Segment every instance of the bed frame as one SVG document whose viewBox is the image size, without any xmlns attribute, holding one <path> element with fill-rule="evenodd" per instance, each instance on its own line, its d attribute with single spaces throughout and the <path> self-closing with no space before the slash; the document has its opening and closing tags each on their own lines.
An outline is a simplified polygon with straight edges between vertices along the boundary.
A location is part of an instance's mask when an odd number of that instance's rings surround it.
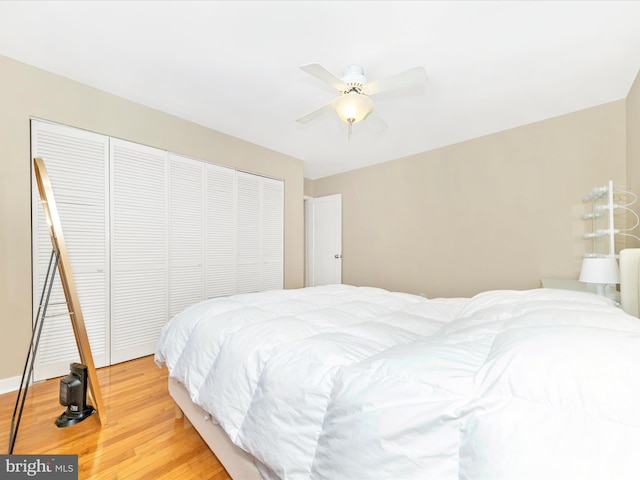
<svg viewBox="0 0 640 480">
<path fill-rule="evenodd" d="M 192 402 L 186 388 L 178 381 L 170 376 L 169 381 L 169 392 L 176 403 L 176 419 L 185 416 L 204 440 L 234 480 L 261 480 L 262 478 L 251 456 L 246 452 L 233 444 L 220 425 L 214 422 L 209 415 L 200 407 Z"/>
<path fill-rule="evenodd" d="M 262 478 L 251 456 L 240 448 L 233 444 L 222 428 L 203 410 L 192 402 L 184 386 L 174 379 L 169 377 L 169 391 L 176 404 L 176 418 L 186 416 L 217 457 L 234 480 L 261 480 Z M 621 307 L 624 311 L 636 317 L 640 317 L 640 248 L 633 248 L 620 251 L 620 273 L 621 281 L 620 285 Z"/>
</svg>

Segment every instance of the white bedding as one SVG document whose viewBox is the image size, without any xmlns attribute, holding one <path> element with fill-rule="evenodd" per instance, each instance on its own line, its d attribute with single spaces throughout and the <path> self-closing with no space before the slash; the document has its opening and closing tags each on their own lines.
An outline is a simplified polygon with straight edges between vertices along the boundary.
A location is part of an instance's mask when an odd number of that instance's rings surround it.
<svg viewBox="0 0 640 480">
<path fill-rule="evenodd" d="M 546 289 L 486 292 L 469 299 L 430 299 L 372 288 L 337 285 L 240 295 L 202 302 L 177 315 L 163 328 L 155 359 L 188 388 L 191 398 L 223 426 L 233 442 L 255 457 L 265 478 L 295 479 L 318 478 L 335 480 L 400 479 L 640 479 L 640 321 L 617 308 L 609 299 L 588 293 Z"/>
</svg>

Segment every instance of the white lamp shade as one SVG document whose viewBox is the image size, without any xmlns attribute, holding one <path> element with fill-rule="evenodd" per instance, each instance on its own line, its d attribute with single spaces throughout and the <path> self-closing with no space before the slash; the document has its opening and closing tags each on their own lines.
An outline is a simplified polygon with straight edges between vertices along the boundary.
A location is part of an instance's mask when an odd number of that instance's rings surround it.
<svg viewBox="0 0 640 480">
<path fill-rule="evenodd" d="M 584 258 L 580 275 L 579 280 L 581 282 L 597 284 L 616 284 L 620 282 L 620 277 L 618 265 L 614 257 L 597 257 L 595 258 Z"/>
<path fill-rule="evenodd" d="M 341 96 L 334 101 L 334 107 L 339 117 L 345 122 L 351 124 L 358 122 L 364 119 L 367 115 L 373 111 L 373 103 L 370 98 L 365 95 L 353 91 Z"/>
</svg>

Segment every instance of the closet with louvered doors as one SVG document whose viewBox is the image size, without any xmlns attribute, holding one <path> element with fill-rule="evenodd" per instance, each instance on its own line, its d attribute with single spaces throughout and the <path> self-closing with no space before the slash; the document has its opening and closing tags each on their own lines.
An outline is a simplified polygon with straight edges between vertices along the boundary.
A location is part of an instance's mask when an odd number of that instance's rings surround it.
<svg viewBox="0 0 640 480">
<path fill-rule="evenodd" d="M 108 365 L 154 353 L 159 332 L 168 319 L 189 305 L 207 298 L 283 287 L 283 224 L 284 186 L 281 180 L 268 178 L 99 134 L 34 119 L 32 123 L 32 156 L 42 156 L 49 171 L 53 190 L 58 201 L 61 219 L 96 366 Z M 61 288 L 57 280 L 43 332 L 36 364 L 36 379 L 45 379 L 65 374 L 71 362 L 78 360 L 75 343 Z M 34 312 L 51 251 L 51 247 L 37 192 L 32 190 Z"/>
</svg>

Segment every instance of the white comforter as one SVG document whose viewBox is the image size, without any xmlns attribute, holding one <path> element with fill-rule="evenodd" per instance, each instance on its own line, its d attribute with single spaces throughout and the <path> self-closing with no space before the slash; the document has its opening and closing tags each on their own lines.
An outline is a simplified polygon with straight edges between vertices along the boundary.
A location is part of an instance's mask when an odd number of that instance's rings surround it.
<svg viewBox="0 0 640 480">
<path fill-rule="evenodd" d="M 610 300 L 592 294 L 548 289 L 485 292 L 469 299 L 431 299 L 372 288 L 338 285 L 241 295 L 202 302 L 185 310 L 163 328 L 155 359 L 188 388 L 193 401 L 203 407 L 224 427 L 232 441 L 259 460 L 264 477 L 287 479 L 321 478 L 335 480 L 400 479 L 545 479 L 640 479 L 640 321 L 622 312 Z"/>
</svg>

